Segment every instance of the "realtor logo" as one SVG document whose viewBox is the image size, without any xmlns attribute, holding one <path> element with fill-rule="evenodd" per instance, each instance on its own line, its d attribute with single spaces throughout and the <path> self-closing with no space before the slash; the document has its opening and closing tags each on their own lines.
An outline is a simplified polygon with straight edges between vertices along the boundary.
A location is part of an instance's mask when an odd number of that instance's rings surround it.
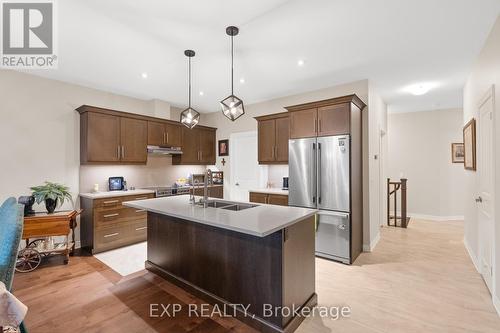
<svg viewBox="0 0 500 333">
<path fill-rule="evenodd" d="M 2 52 L 1 67 L 6 68 L 57 68 L 57 57 L 55 53 L 55 5 L 54 0 L 33 0 L 30 2 L 24 2 L 13 0 L 1 0 L 2 34 Z"/>
</svg>

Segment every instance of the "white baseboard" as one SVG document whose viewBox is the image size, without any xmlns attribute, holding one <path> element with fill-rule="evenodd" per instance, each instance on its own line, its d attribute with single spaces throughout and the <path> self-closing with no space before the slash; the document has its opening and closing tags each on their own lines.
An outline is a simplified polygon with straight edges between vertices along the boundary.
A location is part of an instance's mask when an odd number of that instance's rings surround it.
<svg viewBox="0 0 500 333">
<path fill-rule="evenodd" d="M 425 220 L 438 221 L 445 221 L 460 220 L 464 220 L 464 216 L 438 216 L 422 214 L 410 213 L 408 213 L 408 216 L 412 218 Z"/>
<path fill-rule="evenodd" d="M 465 247 L 474 266 L 478 273 L 480 273 L 480 266 L 477 258 L 473 251 L 471 249 L 466 239 L 464 238 L 463 242 Z"/>
<path fill-rule="evenodd" d="M 370 242 L 370 244 L 363 244 L 363 251 L 366 252 L 372 252 L 380 240 L 381 236 L 380 235 L 380 231 L 378 231 L 375 237 Z"/>
<path fill-rule="evenodd" d="M 499 316 L 500 316 L 500 300 L 497 296 L 493 295 L 492 300 L 493 298 L 493 304 Z"/>
</svg>

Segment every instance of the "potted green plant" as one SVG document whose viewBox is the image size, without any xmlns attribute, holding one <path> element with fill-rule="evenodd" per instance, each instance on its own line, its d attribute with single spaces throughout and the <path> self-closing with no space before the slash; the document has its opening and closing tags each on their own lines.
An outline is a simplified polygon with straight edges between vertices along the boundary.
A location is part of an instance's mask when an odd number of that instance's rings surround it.
<svg viewBox="0 0 500 333">
<path fill-rule="evenodd" d="M 61 206 L 66 200 L 72 202 L 72 197 L 69 191 L 69 188 L 63 185 L 46 181 L 44 185 L 37 186 L 29 188 L 34 192 L 32 194 L 39 205 L 43 201 L 45 201 L 45 205 L 48 212 L 50 214 L 54 212 L 57 206 Z"/>
</svg>

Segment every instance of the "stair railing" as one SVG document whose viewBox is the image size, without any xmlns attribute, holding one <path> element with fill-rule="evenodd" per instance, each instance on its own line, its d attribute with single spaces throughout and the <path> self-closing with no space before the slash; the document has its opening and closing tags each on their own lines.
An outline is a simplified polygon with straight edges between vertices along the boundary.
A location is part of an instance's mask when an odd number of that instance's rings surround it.
<svg viewBox="0 0 500 333">
<path fill-rule="evenodd" d="M 405 178 L 400 179 L 400 181 L 391 181 L 389 177 L 387 180 L 387 226 L 393 226 L 398 227 L 407 228 L 410 219 L 407 215 L 407 179 Z M 400 194 L 401 202 L 400 216 L 398 216 L 398 193 Z M 391 215 L 391 195 L 394 203 L 393 215 Z M 399 219 L 399 225 L 397 224 Z"/>
</svg>

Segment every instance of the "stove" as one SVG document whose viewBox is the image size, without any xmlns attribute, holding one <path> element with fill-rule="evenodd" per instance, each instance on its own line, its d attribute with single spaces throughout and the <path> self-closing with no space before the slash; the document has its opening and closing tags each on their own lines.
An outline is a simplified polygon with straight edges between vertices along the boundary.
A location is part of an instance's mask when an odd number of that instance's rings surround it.
<svg viewBox="0 0 500 333">
<path fill-rule="evenodd" d="M 171 186 L 157 186 L 153 187 L 146 187 L 142 189 L 153 190 L 155 193 L 155 197 L 164 197 L 180 195 L 189 194 L 190 192 L 190 187 L 188 186 L 181 186 L 177 187 Z"/>
</svg>

